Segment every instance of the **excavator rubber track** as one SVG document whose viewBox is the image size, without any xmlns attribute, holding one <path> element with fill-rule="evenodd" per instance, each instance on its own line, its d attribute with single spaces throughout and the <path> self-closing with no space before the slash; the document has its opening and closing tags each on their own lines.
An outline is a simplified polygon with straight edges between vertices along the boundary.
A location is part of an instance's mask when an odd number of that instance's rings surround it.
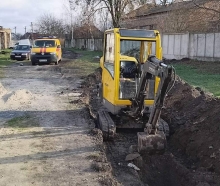
<svg viewBox="0 0 220 186">
<path fill-rule="evenodd" d="M 102 131 L 103 135 L 103 139 L 106 140 L 113 140 L 114 138 L 114 136 L 116 132 L 116 127 L 114 122 L 108 112 L 104 109 L 100 109 L 98 112 L 97 117 L 97 128 L 98 128 Z"/>
</svg>

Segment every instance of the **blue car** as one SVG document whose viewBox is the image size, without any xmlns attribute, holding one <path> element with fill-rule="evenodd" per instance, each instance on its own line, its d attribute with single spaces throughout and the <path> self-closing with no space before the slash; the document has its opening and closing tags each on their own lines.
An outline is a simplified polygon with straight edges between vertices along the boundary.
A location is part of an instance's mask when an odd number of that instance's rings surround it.
<svg viewBox="0 0 220 186">
<path fill-rule="evenodd" d="M 30 60 L 30 56 L 31 50 L 32 47 L 29 45 L 17 45 L 13 51 L 11 52 L 10 57 L 13 60 L 21 61 L 24 60 Z"/>
</svg>

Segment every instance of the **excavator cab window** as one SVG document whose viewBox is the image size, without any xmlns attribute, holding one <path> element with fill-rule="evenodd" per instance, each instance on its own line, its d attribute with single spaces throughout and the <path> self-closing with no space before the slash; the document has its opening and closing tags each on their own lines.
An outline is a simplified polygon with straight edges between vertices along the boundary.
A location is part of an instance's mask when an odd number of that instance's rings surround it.
<svg viewBox="0 0 220 186">
<path fill-rule="evenodd" d="M 126 100 L 135 97 L 140 79 L 139 75 L 138 74 L 138 67 L 139 67 L 143 66 L 138 64 L 145 64 L 143 63 L 147 61 L 149 55 L 156 53 L 155 52 L 155 43 L 150 41 L 132 40 L 121 40 L 120 43 L 120 55 L 124 57 L 125 60 L 121 60 L 120 63 L 120 73 L 119 94 L 119 99 L 124 99 Z M 147 86 L 146 94 L 146 99 L 154 99 L 155 81 L 155 79 L 152 75 L 152 79 L 149 82 Z"/>
<path fill-rule="evenodd" d="M 105 39 L 106 39 L 105 44 L 106 42 L 105 48 L 105 52 L 104 65 L 107 70 L 108 70 L 112 77 L 113 79 L 114 75 L 114 50 L 115 46 L 114 37 L 114 33 L 107 33 Z"/>
<path fill-rule="evenodd" d="M 136 85 L 137 85 L 136 81 L 137 69 L 137 63 L 134 61 L 120 61 L 120 77 L 119 98 L 122 99 L 130 99 L 135 96 L 137 89 Z"/>
</svg>

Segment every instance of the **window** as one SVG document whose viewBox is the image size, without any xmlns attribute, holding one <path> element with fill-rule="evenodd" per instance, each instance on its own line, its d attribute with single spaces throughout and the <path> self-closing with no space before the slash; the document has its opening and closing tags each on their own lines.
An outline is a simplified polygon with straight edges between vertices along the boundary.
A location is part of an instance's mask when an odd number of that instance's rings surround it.
<svg viewBox="0 0 220 186">
<path fill-rule="evenodd" d="M 29 50 L 30 48 L 30 46 L 28 45 L 17 45 L 15 49 L 16 50 Z"/>
<path fill-rule="evenodd" d="M 34 44 L 34 48 L 36 48 L 47 47 L 45 48 L 55 47 L 55 41 L 53 40 L 36 40 Z"/>
<path fill-rule="evenodd" d="M 105 54 L 104 65 L 107 70 L 108 70 L 112 77 L 113 79 L 114 75 L 114 48 L 115 50 L 114 42 L 115 44 L 114 39 L 114 33 L 108 33 L 106 34 L 105 49 Z"/>
<path fill-rule="evenodd" d="M 154 25 L 149 25 L 149 29 L 152 30 L 154 29 Z"/>
<path fill-rule="evenodd" d="M 105 62 L 112 63 L 114 63 L 114 33 L 110 33 L 106 34 L 106 40 L 105 55 Z"/>
<path fill-rule="evenodd" d="M 122 40 L 120 41 L 121 49 L 120 54 L 123 55 L 129 56 L 131 57 L 135 57 L 137 61 L 145 62 L 150 54 L 155 54 L 156 48 L 155 42 L 147 41 L 128 40 Z M 141 50 L 143 51 L 142 56 L 140 56 L 140 52 Z"/>
</svg>

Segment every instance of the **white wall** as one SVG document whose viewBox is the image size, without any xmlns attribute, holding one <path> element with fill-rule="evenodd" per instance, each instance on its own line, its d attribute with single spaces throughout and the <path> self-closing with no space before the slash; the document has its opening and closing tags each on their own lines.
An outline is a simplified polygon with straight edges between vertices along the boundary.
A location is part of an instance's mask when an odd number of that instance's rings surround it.
<svg viewBox="0 0 220 186">
<path fill-rule="evenodd" d="M 216 61 L 220 60 L 220 33 L 214 33 L 198 34 L 194 34 L 187 33 L 183 34 L 162 34 L 163 57 L 167 59 L 176 59 L 178 60 L 184 58 L 188 58 L 201 60 L 205 61 L 208 60 L 212 61 Z"/>
<path fill-rule="evenodd" d="M 220 61 L 220 33 L 216 33 L 196 34 L 185 33 L 177 34 L 179 33 L 175 34 L 162 34 L 162 37 L 163 57 L 167 59 L 176 59 L 178 60 L 184 58 L 188 58 L 201 60 L 206 61 Z M 74 39 L 74 40 L 71 45 L 71 43 L 67 41 L 65 43 L 65 47 L 71 47 L 82 48 L 82 46 L 84 46 L 89 50 L 103 50 L 103 40 L 101 39 Z"/>
</svg>

